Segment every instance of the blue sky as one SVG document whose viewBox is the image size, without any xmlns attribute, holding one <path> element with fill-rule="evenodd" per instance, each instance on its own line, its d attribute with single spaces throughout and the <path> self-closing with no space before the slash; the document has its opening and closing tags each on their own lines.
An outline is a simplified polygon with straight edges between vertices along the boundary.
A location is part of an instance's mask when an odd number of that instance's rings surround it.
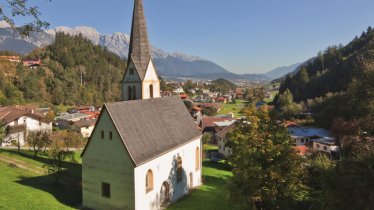
<svg viewBox="0 0 374 210">
<path fill-rule="evenodd" d="M 196 55 L 212 61 L 235 73 L 261 73 L 277 67 L 305 61 L 330 45 L 339 44 L 347 44 L 355 35 L 359 35 L 370 26 L 374 26 L 374 0 L 368 0 L 144 0 L 145 9 L 150 39 L 153 45 L 166 51 L 179 51 L 189 54 Z M 133 4 L 133 0 L 53 0 L 49 2 L 45 0 L 30 0 L 30 5 L 38 5 L 44 19 L 50 23 L 51 27 L 62 26 L 68 26 L 72 27 L 83 25 L 94 27 L 102 34 L 117 32 L 129 33 L 131 25 L 131 19 Z"/>
</svg>

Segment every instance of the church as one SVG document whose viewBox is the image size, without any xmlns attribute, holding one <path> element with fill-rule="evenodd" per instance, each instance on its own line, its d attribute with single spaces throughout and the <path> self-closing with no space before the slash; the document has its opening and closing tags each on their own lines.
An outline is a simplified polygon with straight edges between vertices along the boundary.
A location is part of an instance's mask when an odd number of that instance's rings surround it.
<svg viewBox="0 0 374 210">
<path fill-rule="evenodd" d="M 121 83 L 122 87 L 121 102 L 108 103 L 104 105 L 94 130 L 82 154 L 82 181 L 83 207 L 90 209 L 126 209 L 147 210 L 160 209 L 167 205 L 176 201 L 188 193 L 190 189 L 201 185 L 202 167 L 201 163 L 202 151 L 201 134 L 179 96 L 160 97 L 160 84 L 157 73 L 152 61 L 151 52 L 151 47 L 148 40 L 147 29 L 142 0 L 135 0 L 132 23 L 130 44 L 127 67 Z"/>
</svg>

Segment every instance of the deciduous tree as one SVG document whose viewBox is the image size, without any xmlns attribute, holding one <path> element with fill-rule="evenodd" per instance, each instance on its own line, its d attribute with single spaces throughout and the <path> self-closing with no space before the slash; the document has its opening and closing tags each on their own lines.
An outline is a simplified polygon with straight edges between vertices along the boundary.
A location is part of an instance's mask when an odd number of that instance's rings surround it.
<svg viewBox="0 0 374 210">
<path fill-rule="evenodd" d="M 286 128 L 271 120 L 265 109 L 258 110 L 254 107 L 246 109 L 247 121 L 243 122 L 235 129 L 228 134 L 229 141 L 228 145 L 232 150 L 232 154 L 229 159 L 230 163 L 234 166 L 233 175 L 229 182 L 230 199 L 244 209 L 292 209 L 293 204 L 296 204 L 301 201 L 306 197 L 308 191 L 304 181 L 305 170 L 302 164 L 302 160 L 293 146 L 293 142 Z"/>
</svg>

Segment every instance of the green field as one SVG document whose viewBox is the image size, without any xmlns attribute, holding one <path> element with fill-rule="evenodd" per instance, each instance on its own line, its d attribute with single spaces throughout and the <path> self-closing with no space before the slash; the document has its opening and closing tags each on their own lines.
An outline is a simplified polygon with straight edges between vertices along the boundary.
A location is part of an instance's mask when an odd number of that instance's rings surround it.
<svg viewBox="0 0 374 210">
<path fill-rule="evenodd" d="M 53 185 L 54 177 L 51 175 L 46 175 L 43 166 L 49 161 L 44 154 L 34 160 L 31 151 L 23 151 L 19 154 L 13 150 L 8 150 L 0 149 L 0 209 L 77 209 L 81 207 L 81 168 L 80 159 L 75 163 L 64 163 L 67 170 L 63 176 L 59 185 Z M 235 208 L 228 202 L 228 196 L 226 187 L 227 179 L 232 175 L 226 164 L 203 161 L 203 185 L 184 198 L 168 208 L 170 210 L 196 209 L 205 210 L 217 209 L 222 210 L 230 210 Z M 6 161 L 16 162 L 17 168 L 12 168 Z M 80 151 L 75 156 L 79 158 Z"/>
<path fill-rule="evenodd" d="M 228 178 L 233 175 L 232 174 L 226 164 L 203 161 L 203 180 L 204 184 L 187 196 L 178 202 L 174 204 L 167 209 L 172 210 L 234 210 L 236 209 L 228 201 L 228 192 L 226 188 Z"/>
<path fill-rule="evenodd" d="M 245 115 L 242 112 L 242 111 L 245 106 L 245 101 L 243 100 L 236 100 L 236 103 L 232 104 L 233 103 L 227 103 L 222 105 L 218 113 L 219 114 L 223 115 L 225 114 L 234 113 L 234 116 L 235 118 L 240 117 Z"/>
</svg>

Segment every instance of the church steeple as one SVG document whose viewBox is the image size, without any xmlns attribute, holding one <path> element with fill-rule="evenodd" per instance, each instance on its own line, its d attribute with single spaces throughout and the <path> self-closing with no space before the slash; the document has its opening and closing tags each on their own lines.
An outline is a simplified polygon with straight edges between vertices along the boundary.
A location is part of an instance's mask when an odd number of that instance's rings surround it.
<svg viewBox="0 0 374 210">
<path fill-rule="evenodd" d="M 146 21 L 144 13 L 143 0 L 135 0 L 132 23 L 130 43 L 128 57 L 128 64 L 122 82 L 122 101 L 141 99 L 144 99 L 160 97 L 160 83 L 152 61 L 151 52 L 151 45 L 149 44 Z"/>
<path fill-rule="evenodd" d="M 146 22 L 144 13 L 143 2 L 142 0 L 135 0 L 133 16 L 131 34 L 128 59 L 130 63 L 132 61 L 135 67 L 138 72 L 141 79 L 143 79 L 145 75 L 148 65 L 151 59 L 150 48 L 148 37 Z"/>
</svg>

